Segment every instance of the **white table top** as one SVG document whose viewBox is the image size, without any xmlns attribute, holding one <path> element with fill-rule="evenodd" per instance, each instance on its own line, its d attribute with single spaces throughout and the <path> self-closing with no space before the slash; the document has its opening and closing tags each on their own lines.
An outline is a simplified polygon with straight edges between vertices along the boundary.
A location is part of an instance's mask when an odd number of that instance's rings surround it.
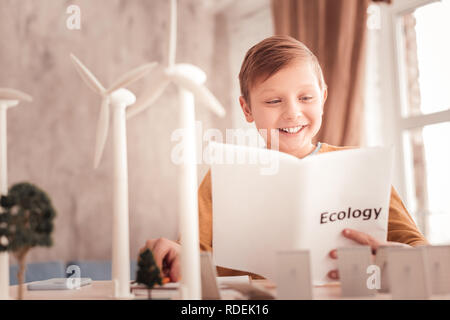
<svg viewBox="0 0 450 320">
<path fill-rule="evenodd" d="M 112 281 L 94 281 L 90 284 L 77 289 L 71 290 L 27 290 L 26 285 L 28 284 L 24 284 L 24 300 L 105 300 L 114 299 L 113 294 L 113 285 Z M 10 299 L 17 299 L 18 285 L 10 286 Z"/>
<path fill-rule="evenodd" d="M 24 292 L 24 299 L 27 300 L 109 300 L 115 299 L 113 296 L 113 286 L 112 281 L 94 281 L 89 285 L 84 286 L 76 290 L 38 290 L 28 291 L 25 283 Z M 340 284 L 337 282 L 328 284 L 327 285 L 313 288 L 313 299 L 318 300 L 368 300 L 391 300 L 392 298 L 391 294 L 385 293 L 378 293 L 374 296 L 370 297 L 359 297 L 353 298 L 345 297 L 341 297 L 341 291 Z M 261 286 L 268 290 L 273 294 L 276 295 L 276 287 L 270 282 L 266 280 L 253 280 L 252 283 L 258 286 Z M 10 287 L 10 295 L 11 299 L 17 299 L 17 294 L 18 286 L 16 285 Z M 441 295 L 437 296 L 432 296 L 431 299 L 436 300 L 450 300 L 450 295 Z M 144 297 L 136 297 L 141 299 Z"/>
</svg>

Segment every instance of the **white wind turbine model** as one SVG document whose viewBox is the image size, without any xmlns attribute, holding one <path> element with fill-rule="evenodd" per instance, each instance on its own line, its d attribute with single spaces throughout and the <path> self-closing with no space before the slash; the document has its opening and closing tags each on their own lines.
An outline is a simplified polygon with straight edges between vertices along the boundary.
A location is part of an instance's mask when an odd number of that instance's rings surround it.
<svg viewBox="0 0 450 320">
<path fill-rule="evenodd" d="M 126 116 L 125 109 L 136 101 L 134 94 L 129 90 L 122 88 L 136 81 L 144 76 L 153 68 L 158 64 L 156 62 L 143 65 L 130 71 L 117 80 L 110 88 L 105 89 L 90 71 L 71 53 L 71 58 L 77 70 L 81 77 L 91 89 L 102 96 L 100 115 L 97 128 L 96 145 L 94 163 L 94 168 L 98 168 L 107 137 L 109 122 L 109 108 L 112 107 L 113 127 L 113 150 L 114 158 L 113 200 L 112 267 L 112 278 L 114 286 L 114 296 L 118 298 L 126 298 L 131 296 L 130 291 L 130 264 L 129 241 L 128 186 L 127 152 L 126 135 Z"/>
<path fill-rule="evenodd" d="M 7 109 L 16 106 L 21 101 L 31 102 L 32 100 L 31 96 L 17 90 L 6 88 L 0 88 L 0 195 L 6 195 L 8 191 L 7 172 Z M 0 252 L 0 300 L 9 299 L 9 259 L 8 252 Z M 6 239 L 0 239 L 2 242 Z"/>
<path fill-rule="evenodd" d="M 174 83 L 178 87 L 180 107 L 180 126 L 184 129 L 183 144 L 183 162 L 180 167 L 180 197 L 179 219 L 181 242 L 181 299 L 201 299 L 201 285 L 198 214 L 196 151 L 195 112 L 194 97 L 201 101 L 221 118 L 225 115 L 225 111 L 221 104 L 207 88 L 203 85 L 206 80 L 206 74 L 199 68 L 190 64 L 175 64 L 176 38 L 176 0 L 170 0 L 170 18 L 169 51 L 168 64 L 157 86 L 149 89 L 141 100 L 127 110 L 127 116 L 132 117 L 149 107 L 163 92 L 170 83 Z"/>
</svg>

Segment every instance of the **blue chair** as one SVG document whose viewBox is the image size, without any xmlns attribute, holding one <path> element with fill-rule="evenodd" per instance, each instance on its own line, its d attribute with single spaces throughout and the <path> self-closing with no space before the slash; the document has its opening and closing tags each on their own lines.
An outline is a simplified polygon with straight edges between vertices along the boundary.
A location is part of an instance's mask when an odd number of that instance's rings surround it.
<svg viewBox="0 0 450 320">
<path fill-rule="evenodd" d="M 66 277 L 65 270 L 65 264 L 60 261 L 54 261 L 50 262 L 36 263 L 31 263 L 27 264 L 25 274 L 25 282 L 30 282 L 44 280 L 52 278 L 62 278 Z M 14 285 L 18 284 L 17 274 L 20 267 L 16 264 L 14 265 L 10 265 L 10 285 Z"/>
<path fill-rule="evenodd" d="M 98 281 L 111 280 L 112 265 L 111 261 L 81 260 L 76 260 L 67 262 L 66 268 L 72 265 L 77 265 L 80 269 L 80 277 L 86 278 L 90 278 L 94 281 Z M 137 268 L 137 261 L 130 261 L 130 280 L 135 280 Z M 70 273 L 65 276 L 70 277 Z"/>
</svg>

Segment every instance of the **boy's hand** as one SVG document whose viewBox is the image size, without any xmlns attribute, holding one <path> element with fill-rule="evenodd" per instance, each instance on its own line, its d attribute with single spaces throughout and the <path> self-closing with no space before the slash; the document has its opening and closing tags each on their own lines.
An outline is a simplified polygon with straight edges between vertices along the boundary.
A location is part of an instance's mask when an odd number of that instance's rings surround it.
<svg viewBox="0 0 450 320">
<path fill-rule="evenodd" d="M 342 232 L 343 236 L 356 242 L 362 245 L 367 245 L 371 247 L 373 259 L 379 246 L 399 246 L 410 247 L 409 245 L 401 243 L 395 242 L 385 242 L 377 240 L 371 236 L 365 233 L 352 229 L 344 229 Z M 331 270 L 328 274 L 329 279 L 338 280 L 339 278 L 338 270 Z M 329 256 L 333 259 L 337 259 L 337 249 L 333 249 L 335 250 L 330 251 Z"/>
<path fill-rule="evenodd" d="M 145 247 L 140 249 L 140 254 L 148 248 L 152 251 L 155 261 L 157 265 L 161 271 L 161 278 L 169 277 L 171 282 L 175 282 L 179 281 L 180 277 L 180 252 L 181 246 L 177 243 L 171 240 L 164 238 L 155 239 L 147 240 Z"/>
</svg>

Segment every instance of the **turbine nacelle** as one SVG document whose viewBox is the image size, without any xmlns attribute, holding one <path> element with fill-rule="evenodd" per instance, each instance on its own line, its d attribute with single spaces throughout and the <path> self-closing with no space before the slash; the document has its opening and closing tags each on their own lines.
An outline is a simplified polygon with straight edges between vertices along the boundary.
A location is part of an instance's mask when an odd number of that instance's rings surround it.
<svg viewBox="0 0 450 320">
<path fill-rule="evenodd" d="M 17 100 L 0 100 L 0 105 L 7 106 L 5 107 L 10 108 L 18 105 L 19 103 L 19 101 Z"/>
<path fill-rule="evenodd" d="M 206 73 L 198 67 L 191 64 L 181 63 L 171 67 L 167 68 L 164 73 L 167 77 L 171 79 L 179 77 L 188 78 L 190 79 L 199 85 L 205 84 L 207 78 Z"/>
<path fill-rule="evenodd" d="M 33 98 L 29 95 L 18 90 L 7 88 L 0 88 L 0 105 L 5 106 L 8 108 L 16 106 L 21 101 L 31 102 Z"/>
<path fill-rule="evenodd" d="M 136 101 L 136 97 L 131 91 L 124 88 L 121 88 L 114 91 L 110 94 L 110 103 L 115 106 L 120 106 L 125 108 L 135 103 Z"/>
</svg>

